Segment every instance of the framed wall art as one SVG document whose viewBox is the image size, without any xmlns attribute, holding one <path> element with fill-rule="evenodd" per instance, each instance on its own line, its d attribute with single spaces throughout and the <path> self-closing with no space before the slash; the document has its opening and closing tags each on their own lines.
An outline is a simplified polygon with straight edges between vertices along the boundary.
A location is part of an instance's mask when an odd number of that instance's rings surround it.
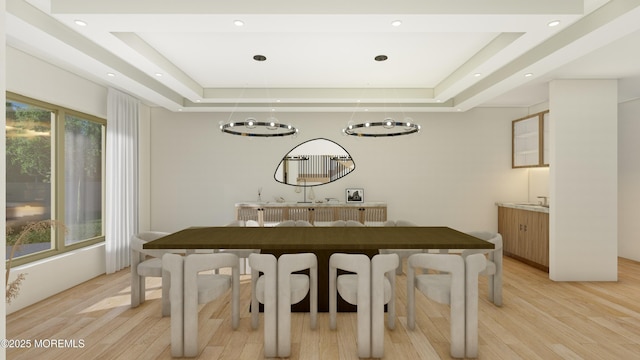
<svg viewBox="0 0 640 360">
<path fill-rule="evenodd" d="M 347 188 L 346 191 L 346 203 L 360 203 L 364 202 L 364 190 L 361 188 Z"/>
</svg>

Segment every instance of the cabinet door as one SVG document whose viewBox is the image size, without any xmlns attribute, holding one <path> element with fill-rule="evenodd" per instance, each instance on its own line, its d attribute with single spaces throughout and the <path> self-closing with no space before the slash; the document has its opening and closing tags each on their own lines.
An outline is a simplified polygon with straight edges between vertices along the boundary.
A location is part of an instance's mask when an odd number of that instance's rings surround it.
<svg viewBox="0 0 640 360">
<path fill-rule="evenodd" d="M 514 256 L 522 261 L 542 269 L 548 270 L 549 260 L 549 218 L 548 214 L 539 212 L 503 207 L 498 207 L 498 232 L 503 236 L 503 247 L 505 254 Z"/>
<path fill-rule="evenodd" d="M 549 162 L 549 112 L 545 111 L 512 121 L 512 168 L 531 167 L 537 167 L 548 166 Z"/>
<path fill-rule="evenodd" d="M 513 145 L 513 167 L 520 167 L 537 166 L 540 161 L 539 151 L 540 125 L 539 116 L 535 116 L 529 118 L 513 121 Z"/>
<path fill-rule="evenodd" d="M 548 228 L 549 219 L 548 214 L 537 212 L 528 212 L 525 223 L 527 224 L 527 242 L 531 244 L 528 254 L 526 258 L 538 264 L 548 267 L 549 265 L 549 226 Z"/>
<path fill-rule="evenodd" d="M 518 225 L 517 210 L 512 208 L 502 207 L 498 207 L 498 232 L 503 236 L 503 248 L 506 253 L 517 254 L 518 230 Z"/>
</svg>

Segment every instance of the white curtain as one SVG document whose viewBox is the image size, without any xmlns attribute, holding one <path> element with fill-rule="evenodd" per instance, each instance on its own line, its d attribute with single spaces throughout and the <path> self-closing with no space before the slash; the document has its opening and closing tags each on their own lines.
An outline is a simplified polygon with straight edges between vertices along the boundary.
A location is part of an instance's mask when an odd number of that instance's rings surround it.
<svg viewBox="0 0 640 360">
<path fill-rule="evenodd" d="M 105 224 L 106 258 L 106 270 L 107 274 L 123 269 L 130 265 L 130 256 L 129 243 L 131 235 L 138 232 L 138 138 L 139 104 L 138 100 L 126 94 L 110 88 L 108 94 L 106 153 L 106 209 Z"/>
</svg>

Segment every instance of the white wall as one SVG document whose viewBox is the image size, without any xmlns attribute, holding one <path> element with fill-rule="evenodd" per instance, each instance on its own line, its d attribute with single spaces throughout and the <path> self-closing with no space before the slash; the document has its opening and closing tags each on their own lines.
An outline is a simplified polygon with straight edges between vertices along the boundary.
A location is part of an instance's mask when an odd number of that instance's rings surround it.
<svg viewBox="0 0 640 360">
<path fill-rule="evenodd" d="M 6 87 L 8 91 L 101 117 L 106 117 L 106 88 L 100 86 L 10 47 L 6 47 L 7 70 Z M 99 244 L 92 247 L 18 267 L 12 268 L 10 281 L 21 272 L 27 273 L 19 295 L 6 310 L 10 313 L 95 277 L 105 273 L 105 265 L 104 244 Z M 6 242 L 3 237 L 2 251 Z M 2 160 L 5 159 L 3 146 Z M 5 190 L 2 194 L 4 204 Z M 3 214 L 6 207 L 2 207 Z"/>
<path fill-rule="evenodd" d="M 555 80 L 550 83 L 551 146 L 550 157 L 550 194 L 551 198 L 550 217 L 549 271 L 551 279 L 561 281 L 617 281 L 618 210 L 617 163 L 618 142 L 617 85 L 616 80 Z"/>
<path fill-rule="evenodd" d="M 618 206 L 618 234 L 619 238 L 618 249 L 619 256 L 640 261 L 640 161 L 638 157 L 640 153 L 640 109 L 640 100 L 633 100 L 619 105 L 618 139 L 618 185 L 619 189 Z"/>
<path fill-rule="evenodd" d="M 7 90 L 22 95 L 100 117 L 106 118 L 106 107 L 107 89 L 102 86 L 59 68 L 11 47 L 7 47 L 7 69 Z"/>
<path fill-rule="evenodd" d="M 388 203 L 388 218 L 393 219 L 407 219 L 422 225 L 446 225 L 462 230 L 483 229 L 497 231 L 497 214 L 496 201 L 526 200 L 528 196 L 528 170 L 511 168 L 511 121 L 526 114 L 526 109 L 498 109 L 484 108 L 461 113 L 433 113 L 409 114 L 423 127 L 419 135 L 383 138 L 358 138 L 342 135 L 341 130 L 353 114 L 347 113 L 281 113 L 276 115 L 282 123 L 292 123 L 301 130 L 297 138 L 249 138 L 220 133 L 218 128 L 220 120 L 228 121 L 229 113 L 172 113 L 162 109 L 151 109 L 151 226 L 153 230 L 172 231 L 195 225 L 222 225 L 234 218 L 234 203 L 257 200 L 257 188 L 263 188 L 262 197 L 266 202 L 282 195 L 287 201 L 302 201 L 302 194 L 296 194 L 293 187 L 277 183 L 273 178 L 275 169 L 283 156 L 296 145 L 309 139 L 323 137 L 339 143 L 352 155 L 356 165 L 354 172 L 336 182 L 314 188 L 316 199 L 328 197 L 344 198 L 345 188 L 354 187 L 364 188 L 365 201 L 382 201 Z M 235 113 L 232 120 L 241 120 L 248 115 Z M 371 120 L 385 114 L 366 114 Z M 362 121 L 365 115 L 359 115 L 353 120 Z"/>
<path fill-rule="evenodd" d="M 9 314 L 91 279 L 105 273 L 105 256 L 104 243 L 99 243 L 91 246 L 20 266 L 11 269 L 11 281 L 19 273 L 24 273 L 26 277 L 21 286 L 19 296 L 6 307 Z"/>
</svg>

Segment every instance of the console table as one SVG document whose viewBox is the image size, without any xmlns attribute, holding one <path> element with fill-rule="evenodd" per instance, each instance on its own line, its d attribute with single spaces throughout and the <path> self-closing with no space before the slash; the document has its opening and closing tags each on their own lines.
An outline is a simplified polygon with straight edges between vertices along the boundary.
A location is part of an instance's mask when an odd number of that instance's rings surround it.
<svg viewBox="0 0 640 360">
<path fill-rule="evenodd" d="M 248 202 L 246 203 L 237 203 L 235 206 L 237 220 L 253 220 L 258 222 L 262 226 L 278 223 L 287 220 L 305 220 L 314 225 L 318 225 L 338 220 L 354 220 L 363 223 L 381 223 L 387 221 L 387 204 L 382 202 L 354 203 L 279 203 L 275 202 L 271 203 Z"/>
</svg>

